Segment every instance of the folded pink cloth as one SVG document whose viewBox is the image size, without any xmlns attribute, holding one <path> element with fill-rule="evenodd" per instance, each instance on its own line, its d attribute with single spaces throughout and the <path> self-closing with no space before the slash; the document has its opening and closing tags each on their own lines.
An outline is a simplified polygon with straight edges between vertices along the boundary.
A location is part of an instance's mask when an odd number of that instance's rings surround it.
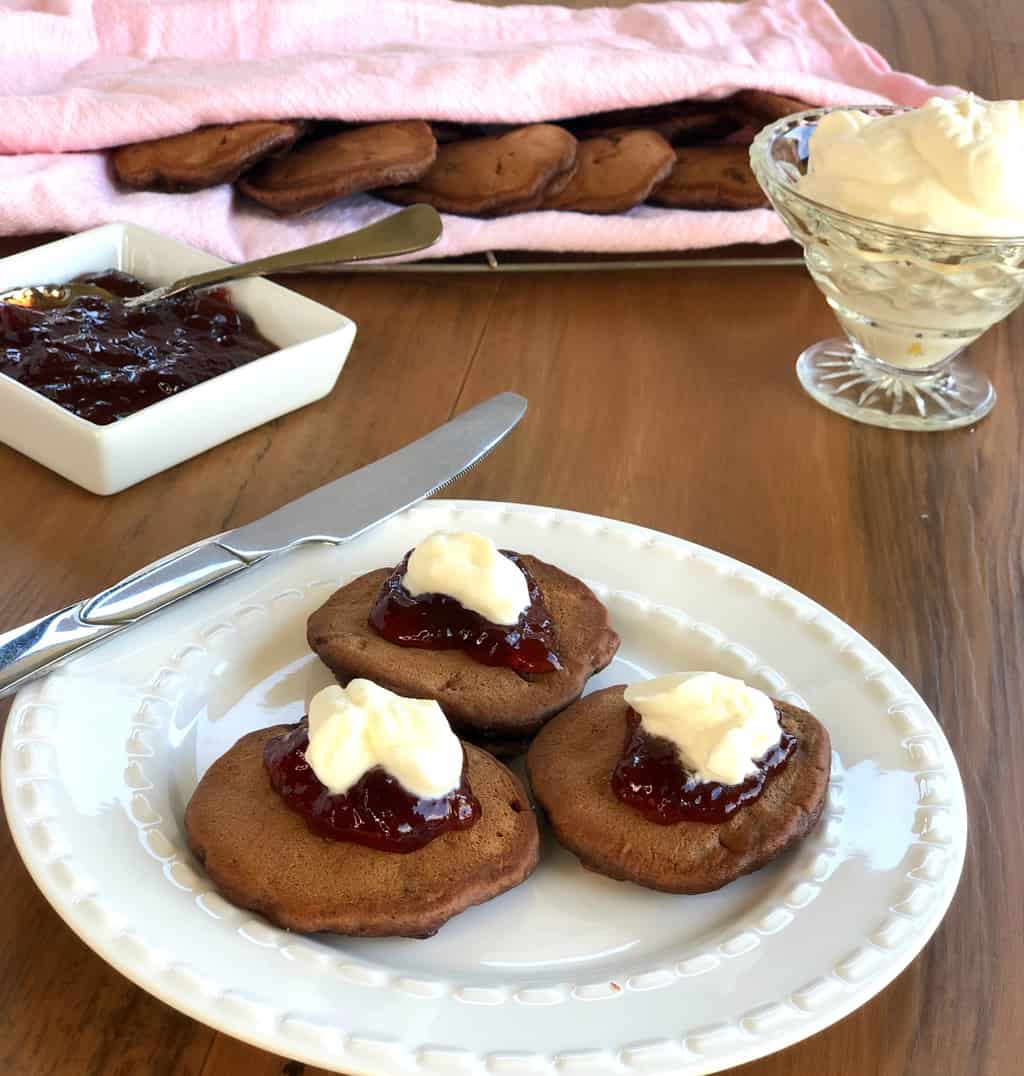
<svg viewBox="0 0 1024 1076">
<path fill-rule="evenodd" d="M 822 105 L 886 100 L 913 106 L 952 87 L 934 87 L 911 75 L 894 72 L 874 49 L 853 37 L 823 0 L 751 0 L 744 4 L 672 2 L 583 10 L 538 5 L 492 8 L 446 0 L 90 0 L 0 0 L 0 175 L 0 234 L 72 231 L 115 220 L 135 221 L 235 261 L 330 238 L 394 210 L 371 196 L 351 197 L 304 218 L 278 219 L 222 187 L 187 195 L 126 192 L 114 183 L 102 148 L 186 131 L 202 124 L 288 117 L 365 120 L 412 117 L 485 122 L 530 122 L 686 98 L 725 96 L 739 88 L 761 88 Z M 644 208 L 614 218 L 541 211 L 488 221 L 446 216 L 444 240 L 428 253 L 433 257 L 496 249 L 627 252 L 697 248 L 739 242 L 770 242 L 784 237 L 785 229 L 770 211 L 723 213 Z"/>
</svg>

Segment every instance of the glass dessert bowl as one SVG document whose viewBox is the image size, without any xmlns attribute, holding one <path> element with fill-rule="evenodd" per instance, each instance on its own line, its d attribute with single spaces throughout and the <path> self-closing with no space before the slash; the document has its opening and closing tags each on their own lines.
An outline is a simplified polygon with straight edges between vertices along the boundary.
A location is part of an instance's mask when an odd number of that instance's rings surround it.
<svg viewBox="0 0 1024 1076">
<path fill-rule="evenodd" d="M 989 413 L 997 396 L 988 378 L 971 366 L 963 350 L 1024 301 L 1024 236 L 992 238 L 943 234 L 876 222 L 815 202 L 794 187 L 807 170 L 810 138 L 822 116 L 835 109 L 815 109 L 784 118 L 761 131 L 751 148 L 751 162 L 758 181 L 803 251 L 808 271 L 825 296 L 847 337 L 818 342 L 800 354 L 797 374 L 805 390 L 824 406 L 863 423 L 899 429 L 938 431 L 971 425 Z M 877 117 L 907 110 L 893 106 L 857 106 L 857 110 Z"/>
</svg>

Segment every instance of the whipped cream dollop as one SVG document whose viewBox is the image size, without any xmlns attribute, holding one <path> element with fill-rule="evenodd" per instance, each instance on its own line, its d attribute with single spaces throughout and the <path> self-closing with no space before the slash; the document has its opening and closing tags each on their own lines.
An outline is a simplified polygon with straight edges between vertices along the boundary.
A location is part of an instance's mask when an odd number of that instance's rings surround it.
<svg viewBox="0 0 1024 1076">
<path fill-rule="evenodd" d="M 465 608 L 473 611 L 495 624 L 512 625 L 529 606 L 530 598 L 526 577 L 516 564 L 501 554 L 493 540 L 477 532 L 439 532 L 430 536 L 416 546 L 409 559 L 403 582 L 405 589 L 414 597 L 427 593 L 437 593 L 455 598 Z"/>
<path fill-rule="evenodd" d="M 711 672 L 670 674 L 630 685 L 624 692 L 625 702 L 638 713 L 643 730 L 651 735 L 665 738 L 675 745 L 682 763 L 699 781 L 737 785 L 757 771 L 756 761 L 780 742 L 782 730 L 772 701 L 769 696 L 737 679 Z"/>
<path fill-rule="evenodd" d="M 397 779 L 409 793 L 421 799 L 437 799 L 461 785 L 464 752 L 437 701 L 403 698 L 367 679 L 353 679 L 346 688 L 334 684 L 318 692 L 309 703 L 309 741 L 304 756 L 318 778 L 333 795 L 347 792 L 366 773 L 378 765 Z"/>
<path fill-rule="evenodd" d="M 987 101 L 970 94 L 950 99 L 934 97 L 918 109 L 876 118 L 854 109 L 827 113 L 818 123 L 809 141 L 808 173 L 795 184 L 799 193 L 833 208 L 882 223 L 947 234 L 998 237 L 1024 234 L 1024 101 Z"/>
</svg>

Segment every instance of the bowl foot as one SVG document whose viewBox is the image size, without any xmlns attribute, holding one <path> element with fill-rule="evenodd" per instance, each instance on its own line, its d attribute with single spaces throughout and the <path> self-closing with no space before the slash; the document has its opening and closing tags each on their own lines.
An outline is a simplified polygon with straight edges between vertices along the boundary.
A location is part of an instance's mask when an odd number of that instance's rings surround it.
<svg viewBox="0 0 1024 1076">
<path fill-rule="evenodd" d="M 937 372 L 904 370 L 860 356 L 846 339 L 835 338 L 815 343 L 801 354 L 796 365 L 798 378 L 809 395 L 826 407 L 856 421 L 896 429 L 936 432 L 972 425 L 988 414 L 996 402 L 996 394 L 989 380 L 966 361 L 962 352 L 945 362 Z"/>
</svg>

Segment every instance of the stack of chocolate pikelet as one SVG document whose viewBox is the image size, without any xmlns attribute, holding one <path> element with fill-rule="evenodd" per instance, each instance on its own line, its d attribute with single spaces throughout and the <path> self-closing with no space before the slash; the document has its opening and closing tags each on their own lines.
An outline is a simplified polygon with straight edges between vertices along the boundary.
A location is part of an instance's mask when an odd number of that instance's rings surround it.
<svg viewBox="0 0 1024 1076">
<path fill-rule="evenodd" d="M 111 154 L 117 180 L 133 189 L 186 193 L 230 182 L 244 195 L 278 215 L 306 214 L 341 198 L 365 192 L 398 204 L 427 203 L 444 212 L 477 217 L 493 217 L 534 210 L 562 210 L 600 214 L 622 214 L 646 202 L 661 207 L 697 210 L 745 210 L 768 205 L 749 167 L 747 144 L 761 126 L 810 106 L 800 101 L 755 90 L 743 90 L 718 101 L 681 101 L 522 126 L 475 125 L 410 119 L 357 125 L 303 120 L 257 121 L 206 127 L 185 134 L 119 147 Z"/>
</svg>

